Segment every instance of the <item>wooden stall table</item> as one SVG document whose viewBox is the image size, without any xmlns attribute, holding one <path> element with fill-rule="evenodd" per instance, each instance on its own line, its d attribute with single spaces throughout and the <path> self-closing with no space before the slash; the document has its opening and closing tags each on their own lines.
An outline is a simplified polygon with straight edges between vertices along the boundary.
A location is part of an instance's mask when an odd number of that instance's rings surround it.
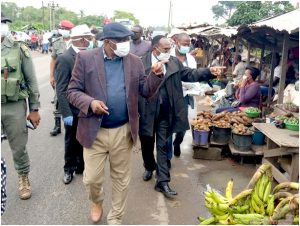
<svg viewBox="0 0 300 226">
<path fill-rule="evenodd" d="M 253 123 L 253 126 L 262 132 L 266 136 L 267 140 L 267 146 L 264 152 L 263 163 L 269 163 L 272 165 L 272 169 L 273 175 L 276 181 L 280 183 L 289 181 L 298 182 L 299 172 L 299 131 L 293 131 L 285 129 L 280 129 L 276 128 L 274 124 L 268 123 Z M 283 173 L 279 169 L 279 167 L 283 169 L 288 175 L 288 177 Z"/>
</svg>

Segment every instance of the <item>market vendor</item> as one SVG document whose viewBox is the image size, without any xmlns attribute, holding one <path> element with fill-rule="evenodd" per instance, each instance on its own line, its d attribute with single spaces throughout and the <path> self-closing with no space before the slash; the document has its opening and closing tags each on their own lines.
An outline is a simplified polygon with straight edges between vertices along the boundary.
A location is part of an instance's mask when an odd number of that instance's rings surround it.
<svg viewBox="0 0 300 226">
<path fill-rule="evenodd" d="M 260 73 L 260 70 L 255 67 L 246 67 L 245 75 L 243 77 L 235 94 L 236 101 L 235 101 L 229 106 L 216 109 L 216 113 L 222 112 L 222 111 L 226 110 L 230 112 L 236 111 L 239 110 L 239 107 L 258 107 L 259 105 L 261 92 L 260 94 L 260 88 L 259 84 L 256 80 Z"/>
</svg>

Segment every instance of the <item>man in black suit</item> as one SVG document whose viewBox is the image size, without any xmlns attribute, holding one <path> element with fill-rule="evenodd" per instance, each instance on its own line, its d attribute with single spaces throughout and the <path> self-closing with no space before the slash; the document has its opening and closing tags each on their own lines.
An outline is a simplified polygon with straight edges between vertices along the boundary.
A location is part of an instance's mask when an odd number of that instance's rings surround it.
<svg viewBox="0 0 300 226">
<path fill-rule="evenodd" d="M 146 75 L 149 74 L 152 65 L 158 62 L 168 61 L 163 66 L 164 80 L 161 85 L 158 92 L 150 98 L 146 99 L 140 96 L 139 99 L 139 133 L 141 144 L 142 154 L 144 162 L 145 171 L 143 175 L 143 181 L 151 180 L 154 169 L 156 172 L 157 180 L 156 178 L 155 190 L 162 193 L 168 198 L 173 198 L 178 194 L 168 186 L 171 179 L 167 162 L 167 139 L 171 134 L 190 129 L 187 116 L 188 115 L 186 105 L 184 101 L 182 86 L 182 81 L 187 82 L 194 82 L 207 81 L 211 79 L 216 75 L 221 74 L 221 69 L 216 67 L 206 68 L 192 69 L 184 66 L 176 57 L 170 56 L 171 44 L 168 39 L 163 36 L 159 35 L 152 39 L 152 51 L 141 58 L 144 65 Z M 156 139 L 156 147 L 157 157 L 155 162 L 154 153 L 154 145 Z"/>
<path fill-rule="evenodd" d="M 92 41 L 93 35 L 90 31 L 87 25 L 78 25 L 71 30 L 71 40 L 72 44 L 70 48 L 57 58 L 56 65 L 55 77 L 57 84 L 56 83 L 57 88 L 56 89 L 58 100 L 60 104 L 59 107 L 62 114 L 65 127 L 65 151 L 64 158 L 65 162 L 64 169 L 64 174 L 63 183 L 68 184 L 72 181 L 74 172 L 81 175 L 84 169 L 83 152 L 83 148 L 81 144 L 77 141 L 76 137 L 76 133 L 78 121 L 78 117 L 79 110 L 68 102 L 66 94 L 67 88 L 72 75 L 72 71 L 75 63 L 76 56 L 79 51 L 86 50 Z"/>
</svg>

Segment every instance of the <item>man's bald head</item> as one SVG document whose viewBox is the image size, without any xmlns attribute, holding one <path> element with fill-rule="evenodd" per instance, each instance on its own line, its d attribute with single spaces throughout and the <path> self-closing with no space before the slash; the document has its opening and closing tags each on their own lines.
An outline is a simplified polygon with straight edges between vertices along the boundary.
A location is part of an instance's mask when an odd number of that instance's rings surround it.
<svg viewBox="0 0 300 226">
<path fill-rule="evenodd" d="M 177 37 L 177 41 L 184 40 L 182 39 L 186 40 L 188 40 L 186 39 L 190 40 L 190 36 L 186 33 L 179 33 L 181 34 L 177 34 L 176 39 Z"/>
</svg>

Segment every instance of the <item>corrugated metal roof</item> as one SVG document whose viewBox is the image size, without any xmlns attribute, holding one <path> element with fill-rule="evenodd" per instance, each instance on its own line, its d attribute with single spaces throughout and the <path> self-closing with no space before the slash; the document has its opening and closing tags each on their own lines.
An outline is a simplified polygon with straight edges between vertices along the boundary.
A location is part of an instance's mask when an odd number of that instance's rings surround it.
<svg viewBox="0 0 300 226">
<path fill-rule="evenodd" d="M 248 26 L 250 27 L 254 26 L 257 27 L 266 26 L 274 29 L 280 31 L 286 31 L 291 34 L 292 33 L 297 32 L 299 29 L 299 19 L 300 15 L 299 13 L 299 9 L 297 9 L 290 12 L 274 17 L 265 19 L 254 23 Z"/>
</svg>

